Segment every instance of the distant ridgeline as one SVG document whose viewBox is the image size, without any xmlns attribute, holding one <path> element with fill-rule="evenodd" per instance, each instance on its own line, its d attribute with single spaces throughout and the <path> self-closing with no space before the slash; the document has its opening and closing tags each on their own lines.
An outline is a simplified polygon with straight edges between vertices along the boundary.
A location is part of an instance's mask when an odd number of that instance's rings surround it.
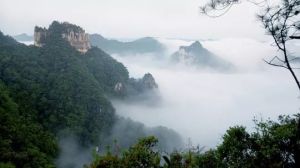
<svg viewBox="0 0 300 168">
<path fill-rule="evenodd" d="M 166 46 L 154 38 L 150 37 L 146 37 L 142 38 L 129 42 L 122 42 L 120 41 L 107 39 L 102 36 L 98 34 L 90 34 L 90 41 L 92 46 L 96 46 L 111 54 L 129 55 L 132 54 L 145 54 L 150 53 L 155 55 L 159 57 L 163 54 L 165 54 Z M 178 63 L 192 67 L 203 68 L 209 68 L 214 70 L 223 71 L 233 70 L 234 68 L 233 64 L 217 56 L 202 46 L 199 41 L 195 41 L 194 43 L 189 46 L 180 46 L 179 50 L 172 54 L 170 58 L 170 62 L 174 64 Z"/>
<path fill-rule="evenodd" d="M 146 74 L 143 79 L 136 79 L 133 83 L 125 66 L 97 47 L 90 47 L 87 36 L 82 28 L 68 23 L 61 23 L 54 21 L 48 29 L 35 27 L 35 46 L 27 46 L 16 41 L 12 38 L 4 35 L 0 32 L 0 146 L 0 163 L 10 163 L 17 167 L 53 167 L 55 158 L 57 158 L 59 152 L 57 142 L 61 138 L 71 135 L 83 146 L 99 145 L 110 135 L 113 128 L 122 118 L 115 114 L 115 110 L 108 98 L 112 96 L 126 98 L 133 87 L 136 92 L 140 92 L 157 88 L 155 81 L 151 74 Z M 134 143 L 136 134 L 132 133 L 122 138 L 127 142 Z M 156 133 L 161 137 L 168 135 L 167 131 Z M 128 122 L 128 128 L 135 128 L 134 123 L 132 127 Z M 175 137 L 179 137 L 176 133 Z"/>
<path fill-rule="evenodd" d="M 18 41 L 33 41 L 33 36 L 28 35 L 25 33 L 21 33 L 23 34 L 16 35 L 12 37 Z"/>
<path fill-rule="evenodd" d="M 135 54 L 156 53 L 161 53 L 165 51 L 165 46 L 158 41 L 154 38 L 150 37 L 146 37 L 142 38 L 129 42 L 123 42 L 116 40 L 107 39 L 102 36 L 98 34 L 91 34 L 90 37 L 90 41 L 92 46 L 96 46 L 111 54 Z"/>
<path fill-rule="evenodd" d="M 97 47 L 109 54 L 118 54 L 122 56 L 128 56 L 138 54 L 151 54 L 157 58 L 159 58 L 164 54 L 166 54 L 166 46 L 160 42 L 156 39 L 151 37 L 146 37 L 142 38 L 132 41 L 128 42 L 124 42 L 112 39 L 108 39 L 98 34 L 87 34 L 81 27 L 65 22 L 60 24 L 55 22 L 54 21 L 48 29 L 39 27 L 35 27 L 34 36 L 34 45 L 40 47 L 41 47 L 45 44 L 48 37 L 52 34 L 57 34 L 57 32 L 53 32 L 52 27 L 55 27 L 56 24 L 59 24 L 60 30 L 60 36 L 67 41 L 72 46 L 82 53 L 86 53 L 93 46 Z M 169 57 L 172 64 L 177 64 L 177 63 L 189 66 L 189 67 L 206 68 L 219 71 L 230 71 L 235 69 L 234 65 L 211 52 L 202 46 L 199 41 L 195 41 L 194 43 L 189 46 L 180 46 L 178 51 L 177 51 Z M 13 37 L 21 41 L 24 39 L 31 39 L 28 35 L 24 34 L 20 34 L 20 35 Z M 118 83 L 116 88 L 124 88 L 124 84 Z M 299 62 L 299 59 L 294 59 L 293 63 Z M 56 31 L 58 30 L 56 27 Z"/>
</svg>

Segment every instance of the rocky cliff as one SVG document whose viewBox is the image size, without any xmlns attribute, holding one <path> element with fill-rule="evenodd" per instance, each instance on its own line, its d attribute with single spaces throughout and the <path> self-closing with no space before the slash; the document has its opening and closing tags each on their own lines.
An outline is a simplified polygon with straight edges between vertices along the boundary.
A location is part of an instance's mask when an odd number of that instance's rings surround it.
<svg viewBox="0 0 300 168">
<path fill-rule="evenodd" d="M 88 34 L 80 27 L 69 23 L 67 22 L 60 23 L 56 21 L 54 21 L 49 27 L 49 29 L 43 28 L 36 26 L 34 30 L 34 45 L 40 47 L 44 45 L 47 38 L 51 33 L 60 33 L 62 38 L 63 38 L 69 42 L 71 46 L 72 46 L 80 52 L 84 53 L 90 49 L 91 47 Z M 49 30 L 51 26 L 53 27 L 57 26 L 58 25 L 63 29 L 60 29 L 60 32 L 54 32 Z"/>
<path fill-rule="evenodd" d="M 45 28 L 38 27 L 36 26 L 34 30 L 34 45 L 40 47 L 42 47 L 44 44 L 47 37 L 47 29 Z"/>
<path fill-rule="evenodd" d="M 114 86 L 114 92 L 118 95 L 136 96 L 144 93 L 146 92 L 150 93 L 148 92 L 154 91 L 158 89 L 158 85 L 155 80 L 151 73 L 146 73 L 143 77 L 139 79 L 132 78 L 131 77 L 127 83 L 117 82 Z"/>
</svg>

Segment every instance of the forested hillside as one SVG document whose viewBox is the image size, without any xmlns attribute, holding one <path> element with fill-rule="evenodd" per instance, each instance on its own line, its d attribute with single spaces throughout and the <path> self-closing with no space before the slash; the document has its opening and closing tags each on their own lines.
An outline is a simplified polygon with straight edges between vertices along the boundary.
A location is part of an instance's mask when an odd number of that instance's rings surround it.
<svg viewBox="0 0 300 168">
<path fill-rule="evenodd" d="M 115 114 L 115 110 L 107 97 L 111 96 L 120 97 L 120 95 L 115 93 L 114 86 L 118 83 L 126 84 L 130 78 L 127 69 L 120 63 L 98 48 L 93 48 L 85 53 L 80 53 L 61 37 L 61 33 L 65 30 L 64 24 L 53 22 L 48 29 L 49 33 L 44 45 L 42 47 L 26 46 L 17 42 L 10 37 L 0 33 L 0 56 L 1 104 L 0 104 L 1 116 L 0 160 L 4 163 L 11 163 L 17 167 L 44 167 L 53 166 L 53 160 L 57 157 L 59 152 L 58 148 L 57 141 L 61 137 L 72 135 L 81 146 L 88 146 L 94 144 L 99 144 L 111 134 L 112 129 L 119 117 Z M 130 143 L 134 143 L 138 136 L 133 138 Z"/>
<path fill-rule="evenodd" d="M 207 150 L 200 146 L 189 146 L 186 150 L 180 151 L 176 151 L 167 155 L 161 151 L 157 150 L 157 144 L 158 140 L 154 137 L 147 137 L 142 139 L 137 143 L 121 153 L 116 151 L 115 149 L 109 150 L 104 154 L 99 154 L 95 153 L 94 160 L 90 165 L 86 165 L 86 168 L 108 168 L 112 167 L 117 168 L 142 167 L 150 167 L 157 168 L 161 167 L 166 168 L 230 168 L 228 167 L 239 168 L 243 167 L 252 168 L 258 167 L 265 168 L 281 168 L 283 167 L 294 168 L 298 167 L 299 161 L 299 136 L 297 132 L 298 123 L 297 122 L 299 115 L 293 116 L 280 116 L 278 121 L 273 121 L 269 120 L 265 121 L 255 121 L 255 126 L 256 130 L 252 133 L 248 132 L 244 126 L 235 126 L 228 129 L 222 138 L 222 141 L 216 148 Z"/>
</svg>

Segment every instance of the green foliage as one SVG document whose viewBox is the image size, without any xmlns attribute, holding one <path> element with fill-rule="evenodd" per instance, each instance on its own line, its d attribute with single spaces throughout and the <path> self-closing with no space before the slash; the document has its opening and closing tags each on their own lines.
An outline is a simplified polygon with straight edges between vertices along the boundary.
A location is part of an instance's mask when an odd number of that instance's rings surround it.
<svg viewBox="0 0 300 168">
<path fill-rule="evenodd" d="M 88 168 L 121 168 L 122 166 L 122 162 L 118 155 L 112 155 L 109 149 L 105 155 L 98 155 L 95 150 L 93 154 L 94 157 L 94 160 L 92 164 L 88 166 L 86 165 L 83 167 Z"/>
<path fill-rule="evenodd" d="M 211 149 L 203 153 L 201 153 L 189 150 L 188 152 L 182 153 L 175 152 L 170 155 L 170 159 L 166 163 L 165 167 L 199 167 L 203 168 L 207 167 L 211 168 L 216 167 L 265 167 L 273 168 L 276 167 L 287 167 L 291 168 L 296 167 L 295 159 L 299 157 L 300 147 L 299 148 L 300 140 L 297 134 L 298 121 L 299 115 L 293 117 L 287 116 L 280 116 L 278 122 L 267 120 L 269 121 L 259 121 L 255 120 L 256 127 L 256 131 L 251 133 L 247 132 L 245 127 L 239 126 L 232 127 L 228 129 L 223 137 L 222 143 L 215 149 Z"/>
<path fill-rule="evenodd" d="M 0 161 L 0 168 L 15 168 L 15 166 L 13 164 L 9 163 L 1 163 Z"/>
<path fill-rule="evenodd" d="M 128 72 L 124 66 L 99 49 L 93 48 L 85 54 L 79 53 L 61 37 L 61 32 L 64 31 L 64 26 L 55 21 L 50 27 L 51 35 L 46 39 L 45 44 L 42 48 L 31 46 L 29 47 L 18 43 L 10 37 L 5 36 L 0 32 L 0 142 L 0 167 L 54 167 L 53 162 L 58 153 L 57 140 L 60 136 L 75 135 L 82 146 L 98 143 L 108 135 L 117 119 L 114 110 L 106 95 L 112 95 L 115 84 L 119 82 L 129 82 Z M 256 121 L 256 131 L 252 133 L 247 132 L 245 127 L 239 126 L 229 128 L 223 137 L 223 142 L 216 148 L 203 153 L 198 151 L 176 152 L 163 157 L 166 163 L 162 166 L 160 162 L 162 156 L 157 149 L 158 140 L 154 137 L 148 137 L 141 140 L 120 155 L 108 152 L 104 155 L 96 155 L 94 161 L 89 167 L 118 167 L 122 168 L 133 167 L 182 167 L 186 168 L 193 167 L 295 167 L 295 159 L 300 157 L 298 117 L 279 116 L 279 122 L 269 121 Z M 130 124 L 124 124 L 130 129 L 134 128 L 139 134 L 143 134 L 143 128 Z M 177 136 L 171 132 L 168 136 Z M 160 131 L 166 129 L 160 127 Z"/>
<path fill-rule="evenodd" d="M 114 86 L 119 82 L 124 84 L 128 82 L 129 78 L 129 74 L 125 66 L 122 64 L 118 62 L 110 56 L 98 48 L 94 47 L 88 51 L 85 55 L 85 57 L 82 57 L 84 62 L 85 62 L 89 71 L 95 78 L 107 94 L 108 93 L 114 96 Z"/>
<path fill-rule="evenodd" d="M 286 116 L 279 116 L 279 122 L 270 121 L 262 122 L 255 121 L 257 126 L 257 130 L 252 136 L 254 140 L 253 145 L 253 149 L 256 153 L 255 164 L 257 165 L 261 165 L 261 167 L 295 167 L 295 158 L 299 157 L 300 147 L 300 141 L 299 137 L 297 133 L 299 126 L 298 120 L 299 118 L 299 114 L 294 117 Z"/>
<path fill-rule="evenodd" d="M 211 149 L 203 153 L 199 148 L 192 148 L 185 152 L 174 152 L 169 155 L 162 155 L 152 147 L 158 142 L 154 137 L 149 137 L 145 139 L 141 139 L 138 143 L 134 145 L 124 152 L 121 156 L 108 154 L 99 156 L 91 165 L 92 168 L 99 167 L 105 167 L 105 163 L 109 165 L 108 167 L 120 167 L 124 168 L 135 167 L 153 167 L 176 168 L 223 168 L 231 167 L 235 168 L 246 167 L 257 167 L 268 168 L 285 167 L 292 168 L 296 167 L 295 160 L 298 155 L 300 150 L 299 146 L 300 142 L 297 132 L 298 120 L 299 114 L 293 117 L 287 116 L 280 116 L 278 122 L 267 120 L 269 121 L 259 121 L 255 120 L 256 127 L 256 131 L 249 134 L 244 126 L 237 126 L 229 128 L 223 137 L 222 143 L 214 149 Z M 160 158 L 163 158 L 164 163 L 160 165 Z"/>
<path fill-rule="evenodd" d="M 154 151 L 153 147 L 155 147 L 158 141 L 155 137 L 151 136 L 139 140 L 139 142 L 135 145 L 134 145 L 127 151 L 123 154 L 123 164 L 125 167 L 140 168 L 152 168 L 159 167 L 160 161 L 160 157 L 158 152 Z"/>
<path fill-rule="evenodd" d="M 0 164 L 1 166 L 6 167 L 30 167 L 34 168 L 43 167 L 53 167 L 53 160 L 56 155 L 57 151 L 57 146 L 54 136 L 44 130 L 39 124 L 21 116 L 19 113 L 19 107 L 12 99 L 9 95 L 9 91 L 1 82 L 0 85 L 0 133 L 0 158 L 1 162 L 11 162 L 11 164 Z"/>
<path fill-rule="evenodd" d="M 10 162 L 17 167 L 47 167 L 46 164 L 53 165 L 53 160 L 57 155 L 57 139 L 68 136 L 72 136 L 83 146 L 102 143 L 111 134 L 111 130 L 117 119 L 114 109 L 107 96 L 121 96 L 115 93 L 114 88 L 117 83 L 127 84 L 129 80 L 129 75 L 127 69 L 120 63 L 98 48 L 93 48 L 84 54 L 77 51 L 64 39 L 62 38 L 61 34 L 69 31 L 75 29 L 79 31 L 84 31 L 79 27 L 75 25 L 61 23 L 54 21 L 48 28 L 47 38 L 43 39 L 43 47 L 26 46 L 17 42 L 10 37 L 3 35 L 0 31 L 0 78 L 7 91 L 12 103 L 7 102 L 9 105 L 1 103 L 0 108 L 6 109 L 1 111 L 1 123 L 7 123 L 2 127 L 6 129 L 7 134 L 2 135 L 5 130 L 1 131 L 1 144 L 1 155 L 3 163 Z M 137 135 L 132 137 L 139 137 L 145 134 L 145 127 Z M 23 148 L 13 149 L 11 143 L 15 143 Z M 40 32 L 47 29 L 36 27 Z M 127 139 L 131 143 L 136 139 Z M 11 130 L 20 130 L 18 133 Z M 131 154 L 127 157 L 134 157 Z M 8 106 L 11 110 L 7 111 Z"/>
<path fill-rule="evenodd" d="M 115 84 L 119 81 L 124 83 L 128 78 L 128 72 L 124 66 L 99 49 L 94 48 L 84 56 L 73 48 L 61 37 L 61 33 L 69 28 L 64 25 L 54 21 L 49 28 L 50 33 L 45 42 L 45 44 L 42 48 L 22 46 L 16 43 L 12 43 L 10 37 L 1 36 L 4 45 L 0 45 L 1 50 L 0 53 L 1 79 L 17 94 L 13 94 L 18 103 L 24 110 L 20 111 L 24 115 L 29 115 L 34 118 L 46 128 L 55 134 L 74 133 L 78 136 L 82 144 L 87 144 L 94 143 L 99 140 L 99 135 L 109 131 L 115 119 L 115 111 L 111 104 L 107 99 L 105 95 L 110 93 Z"/>
<path fill-rule="evenodd" d="M 208 168 L 223 167 L 219 160 L 217 152 L 215 150 L 209 149 L 211 150 L 207 151 L 204 153 L 197 156 L 196 157 L 197 163 L 196 163 L 199 167 L 200 168 Z"/>
<path fill-rule="evenodd" d="M 220 156 L 219 156 L 226 167 L 234 167 L 238 168 L 238 167 L 250 165 L 251 158 L 252 154 L 251 147 L 251 145 L 250 134 L 246 132 L 246 127 L 237 126 L 233 127 L 228 130 L 227 131 L 223 138 L 223 143 L 218 148 L 218 152 Z"/>
<path fill-rule="evenodd" d="M 160 167 L 160 157 L 159 153 L 155 149 L 156 145 L 158 141 L 155 137 L 151 136 L 145 138 L 143 138 L 138 141 L 138 143 L 130 147 L 129 149 L 124 151 L 121 156 L 116 155 L 112 155 L 109 151 L 104 155 L 97 155 L 94 159 L 93 163 L 90 165 L 85 167 L 96 168 L 130 168 L 156 168 Z"/>
<path fill-rule="evenodd" d="M 97 143 L 109 133 L 116 119 L 115 111 L 110 102 L 106 97 L 111 91 L 116 81 L 122 82 L 128 80 L 128 72 L 124 66 L 99 49 L 94 48 L 85 55 L 81 54 L 72 47 L 62 38 L 60 33 L 65 30 L 65 26 L 54 21 L 48 30 L 52 32 L 47 38 L 43 47 L 26 46 L 19 43 L 11 38 L 0 33 L 0 78 L 8 93 L 1 93 L 2 98 L 0 106 L 1 112 L 1 162 L 10 162 L 18 167 L 47 167 L 48 164 L 53 166 L 53 159 L 56 155 L 57 151 L 56 140 L 61 136 L 75 135 L 81 145 L 88 145 Z"/>
<path fill-rule="evenodd" d="M 183 167 L 183 158 L 182 154 L 177 152 L 173 152 L 172 154 L 171 152 L 170 159 L 166 156 L 163 156 L 163 160 L 164 159 L 166 163 L 165 167 L 175 168 L 179 168 Z"/>
<path fill-rule="evenodd" d="M 138 139 L 149 136 L 155 136 L 159 141 L 157 144 L 157 148 L 169 152 L 173 151 L 175 147 L 181 147 L 183 144 L 182 140 L 180 135 L 174 131 L 165 127 L 154 127 L 150 128 L 139 122 L 134 121 L 130 119 L 121 117 L 118 117 L 112 131 L 110 135 L 106 137 L 104 144 L 108 145 L 112 145 L 112 142 L 116 140 L 118 142 L 118 146 L 121 148 L 128 148 L 134 144 Z M 171 143 L 168 141 L 172 140 L 172 142 Z"/>
<path fill-rule="evenodd" d="M 77 51 L 68 50 L 68 46 L 64 47 L 61 43 L 62 50 L 55 48 L 58 46 L 49 44 L 42 48 L 17 48 L 16 52 L 11 50 L 10 55 L 6 54 L 1 54 L 1 66 L 1 79 L 17 94 L 13 94 L 19 105 L 23 107 L 21 113 L 24 115 L 29 115 L 37 120 L 48 129 L 55 133 L 67 127 L 80 134 L 84 131 L 76 126 L 84 124 L 84 118 L 88 115 L 84 111 L 89 105 L 86 103 L 91 99 L 99 99 L 99 97 L 104 97 L 98 92 L 97 94 L 96 82 L 89 79 L 90 77 L 80 65 L 79 59 L 75 56 L 71 57 Z M 82 81 L 76 80 L 76 78 L 82 78 Z M 93 96 L 86 96 L 82 94 L 90 94 Z M 84 100 L 80 102 L 79 98 Z"/>
</svg>

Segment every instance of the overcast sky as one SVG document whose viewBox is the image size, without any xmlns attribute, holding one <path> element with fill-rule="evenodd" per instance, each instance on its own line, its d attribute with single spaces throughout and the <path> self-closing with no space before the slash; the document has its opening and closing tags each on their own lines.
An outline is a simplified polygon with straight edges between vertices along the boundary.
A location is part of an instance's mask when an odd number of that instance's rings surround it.
<svg viewBox="0 0 300 168">
<path fill-rule="evenodd" d="M 66 21 L 77 24 L 84 28 L 89 33 L 99 33 L 107 37 L 118 38 L 134 38 L 146 36 L 175 38 L 188 39 L 202 39 L 232 37 L 240 37 L 262 39 L 264 35 L 264 31 L 255 17 L 258 8 L 252 4 L 248 3 L 233 7 L 226 15 L 220 18 L 214 19 L 199 15 L 199 6 L 205 2 L 205 0 L 111 0 L 25 0 L 0 0 L 0 30 L 7 34 L 13 35 L 25 32 L 29 34 L 33 34 L 33 29 L 35 25 L 43 26 L 47 27 L 53 20 Z"/>
</svg>

